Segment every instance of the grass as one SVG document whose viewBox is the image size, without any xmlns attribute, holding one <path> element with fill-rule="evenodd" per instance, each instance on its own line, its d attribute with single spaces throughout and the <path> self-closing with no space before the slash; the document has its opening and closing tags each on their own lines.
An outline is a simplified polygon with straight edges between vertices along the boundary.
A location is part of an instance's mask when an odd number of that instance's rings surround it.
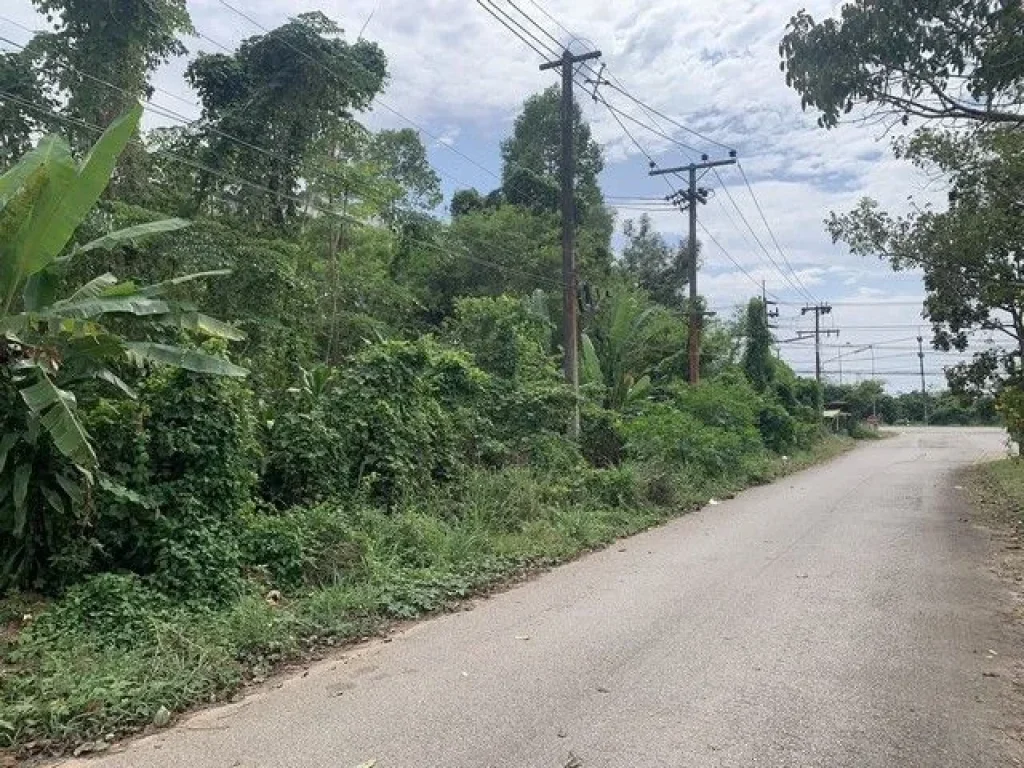
<svg viewBox="0 0 1024 768">
<path fill-rule="evenodd" d="M 1021 527 L 1024 523 L 1024 458 L 1011 458 L 975 466 L 966 471 L 963 481 L 970 492 L 979 513 L 983 518 L 996 522 L 1011 523 Z"/>
<path fill-rule="evenodd" d="M 726 498 L 748 486 L 763 483 L 832 458 L 855 445 L 852 439 L 831 438 L 794 457 L 762 456 L 748 461 L 730 477 L 709 478 L 658 467 L 630 466 L 609 470 L 581 470 L 578 477 L 542 476 L 526 468 L 468 475 L 457 494 L 418 500 L 393 514 L 371 509 L 320 508 L 307 514 L 331 536 L 326 547 L 343 547 L 343 557 L 317 559 L 316 586 L 268 591 L 273 584 L 250 582 L 244 594 L 226 607 L 200 609 L 173 605 L 133 577 L 104 575 L 67 595 L 44 611 L 34 598 L 16 595 L 0 604 L 0 627 L 9 627 L 0 640 L 0 756 L 61 755 L 83 744 L 97 750 L 124 736 L 152 729 L 154 714 L 162 707 L 173 712 L 227 699 L 290 664 L 300 664 L 386 629 L 389 624 L 449 609 L 465 598 L 499 589 L 538 570 L 560 563 L 703 506 L 711 497 Z"/>
</svg>

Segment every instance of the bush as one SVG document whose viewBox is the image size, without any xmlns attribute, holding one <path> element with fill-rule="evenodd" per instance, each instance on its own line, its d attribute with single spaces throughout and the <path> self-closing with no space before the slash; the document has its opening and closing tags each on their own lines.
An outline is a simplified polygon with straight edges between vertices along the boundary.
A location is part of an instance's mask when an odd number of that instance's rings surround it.
<svg viewBox="0 0 1024 768">
<path fill-rule="evenodd" d="M 361 564 L 362 552 L 344 512 L 333 505 L 326 504 L 307 508 L 298 507 L 279 514 L 252 513 L 247 519 L 241 543 L 243 564 L 249 571 L 267 579 L 270 585 L 287 590 L 326 586 L 337 582 L 357 569 Z"/>
<path fill-rule="evenodd" d="M 745 458 L 763 451 L 764 447 L 757 427 L 758 399 L 748 385 L 736 386 L 730 383 L 709 382 L 696 387 L 674 390 L 672 401 L 647 403 L 638 415 L 626 422 L 627 450 L 635 458 L 657 464 L 678 465 L 719 477 L 735 471 Z"/>
<path fill-rule="evenodd" d="M 136 574 L 105 573 L 88 577 L 81 583 L 70 588 L 60 599 L 53 603 L 31 624 L 20 640 L 23 646 L 54 645 L 61 646 L 77 633 L 85 631 L 102 643 L 122 648 L 128 648 L 145 643 L 153 637 L 155 620 L 171 620 L 176 614 L 165 597 L 148 586 Z"/>
<path fill-rule="evenodd" d="M 302 413 L 289 412 L 280 414 L 272 425 L 267 442 L 266 457 L 260 485 L 262 496 L 280 508 L 315 503 L 340 496 L 349 490 L 349 469 L 343 436 L 327 423 L 328 417 L 318 406 L 312 412 Z"/>
<path fill-rule="evenodd" d="M 626 439 L 623 430 L 622 417 L 618 413 L 587 403 L 581 410 L 581 437 L 580 444 L 582 453 L 592 466 L 599 468 L 617 467 L 623 460 Z"/>
<path fill-rule="evenodd" d="M 535 378 L 537 371 L 547 368 L 550 362 L 547 352 L 551 336 L 551 325 L 549 321 L 530 310 L 524 300 L 509 296 L 461 298 L 455 302 L 454 315 L 445 325 L 445 336 L 453 343 L 470 351 L 479 367 L 492 375 L 508 379 Z"/>
<path fill-rule="evenodd" d="M 144 388 L 144 401 L 150 413 L 147 426 L 150 461 L 150 492 L 161 513 L 153 528 L 153 569 L 156 582 L 164 589 L 190 600 L 219 599 L 234 593 L 240 572 L 238 542 L 243 514 L 251 502 L 260 452 L 255 439 L 251 395 L 243 382 L 235 379 L 204 376 L 180 370 L 167 370 L 152 376 Z"/>
<path fill-rule="evenodd" d="M 475 421 L 471 410 L 481 399 L 489 378 L 462 353 L 442 346 L 428 336 L 414 342 L 390 341 L 374 345 L 356 357 L 342 375 L 335 390 L 326 396 L 324 411 L 329 426 L 345 438 L 347 454 L 354 458 L 348 467 L 348 487 L 363 487 L 373 496 L 393 505 L 406 494 L 426 489 L 433 482 L 455 479 L 473 451 Z"/>
<path fill-rule="evenodd" d="M 766 402 L 761 407 L 758 418 L 758 426 L 763 443 L 768 449 L 780 454 L 791 452 L 796 443 L 796 421 L 782 405 L 772 402 Z"/>
</svg>

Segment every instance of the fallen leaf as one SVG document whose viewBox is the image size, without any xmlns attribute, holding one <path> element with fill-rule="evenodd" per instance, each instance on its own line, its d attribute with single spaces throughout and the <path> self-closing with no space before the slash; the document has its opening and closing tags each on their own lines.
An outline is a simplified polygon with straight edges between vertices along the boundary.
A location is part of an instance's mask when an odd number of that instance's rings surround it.
<svg viewBox="0 0 1024 768">
<path fill-rule="evenodd" d="M 520 635 L 515 638 L 517 640 L 523 641 L 527 641 L 531 639 L 529 635 Z"/>
<path fill-rule="evenodd" d="M 582 760 L 572 752 L 570 751 L 568 756 L 568 760 L 563 768 L 583 768 L 584 764 Z"/>
<path fill-rule="evenodd" d="M 610 689 L 603 687 L 598 687 L 596 688 L 597 692 L 604 694 L 609 694 L 611 693 Z"/>
</svg>

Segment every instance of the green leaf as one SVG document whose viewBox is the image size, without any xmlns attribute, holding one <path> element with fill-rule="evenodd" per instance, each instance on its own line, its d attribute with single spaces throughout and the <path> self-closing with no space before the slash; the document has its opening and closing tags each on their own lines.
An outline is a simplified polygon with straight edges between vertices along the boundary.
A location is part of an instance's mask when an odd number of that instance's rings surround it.
<svg viewBox="0 0 1024 768">
<path fill-rule="evenodd" d="M 123 485 L 112 480 L 105 475 L 101 475 L 98 480 L 98 485 L 119 500 L 129 502 L 140 506 L 147 509 L 152 509 L 156 506 L 152 500 L 130 489 Z"/>
<path fill-rule="evenodd" d="M 49 174 L 49 180 L 33 212 L 26 235 L 18 245 L 18 260 L 25 275 L 31 275 L 48 265 L 59 255 L 108 185 L 119 157 L 135 133 L 142 114 L 142 106 L 136 104 L 128 113 L 114 121 L 103 134 L 77 169 L 71 166 L 69 173 L 66 158 L 53 154 L 44 162 Z"/>
<path fill-rule="evenodd" d="M 29 483 L 32 473 L 32 464 L 26 463 L 18 466 L 14 473 L 12 489 L 12 498 L 15 511 L 14 536 L 20 536 L 27 520 L 26 503 Z"/>
<path fill-rule="evenodd" d="M 76 290 L 66 301 L 73 302 L 85 299 L 95 298 L 105 294 L 108 289 L 118 284 L 118 278 L 110 273 L 104 273 L 86 283 Z"/>
<path fill-rule="evenodd" d="M 55 299 L 60 283 L 59 276 L 51 269 L 45 269 L 27 277 L 23 291 L 24 308 L 28 312 L 34 312 L 50 305 Z"/>
<path fill-rule="evenodd" d="M 83 504 L 85 497 L 81 485 L 77 482 L 64 474 L 56 474 L 55 480 L 71 501 L 73 505 L 79 507 Z"/>
<path fill-rule="evenodd" d="M 22 389 L 20 394 L 31 411 L 38 415 L 41 426 L 47 431 L 58 451 L 68 458 L 85 471 L 95 468 L 97 459 L 86 432 L 75 412 L 75 397 L 70 393 L 58 388 L 45 373 L 40 371 L 36 383 Z"/>
<path fill-rule="evenodd" d="M 211 337 L 235 341 L 245 340 L 245 333 L 229 324 L 198 312 L 172 313 L 158 321 L 163 324 L 204 334 Z"/>
<path fill-rule="evenodd" d="M 162 300 L 133 295 L 120 297 L 102 297 L 72 302 L 59 302 L 41 316 L 45 317 L 79 319 L 89 319 L 108 314 L 128 314 L 141 317 L 167 314 L 171 308 Z"/>
<path fill-rule="evenodd" d="M 6 433 L 0 440 L 0 473 L 2 473 L 6 464 L 10 451 L 19 440 L 20 436 L 14 433 Z"/>
<path fill-rule="evenodd" d="M 191 226 L 191 222 L 178 218 L 172 218 L 137 225 L 113 232 L 92 241 L 77 249 L 77 254 L 81 254 L 96 250 L 106 250 L 126 244 L 134 244 L 148 237 L 163 233 L 179 230 Z"/>
<path fill-rule="evenodd" d="M 91 377 L 108 383 L 115 387 L 132 400 L 137 399 L 137 393 L 125 382 L 118 376 L 108 369 L 103 368 L 92 372 Z"/>
<path fill-rule="evenodd" d="M 40 490 L 45 499 L 52 509 L 60 515 L 63 515 L 65 511 L 65 506 L 63 501 L 58 493 L 48 486 L 42 485 Z"/>
<path fill-rule="evenodd" d="M 57 152 L 70 157 L 70 151 L 66 142 L 60 136 L 52 135 L 43 138 L 35 148 L 24 154 L 17 164 L 0 176 L 0 213 L 6 207 L 7 203 L 17 195 L 31 175 L 37 171 L 48 159 Z"/>
<path fill-rule="evenodd" d="M 124 345 L 129 355 L 137 362 L 149 362 L 187 370 L 199 373 L 235 377 L 244 377 L 248 375 L 248 370 L 232 364 L 220 358 L 197 351 L 168 345 L 146 342 L 129 342 Z"/>
<path fill-rule="evenodd" d="M 213 277 L 226 276 L 231 274 L 231 270 L 214 270 L 190 274 L 173 278 L 163 282 L 154 284 L 140 289 L 140 293 L 146 296 L 153 297 L 162 295 L 167 289 L 198 280 Z"/>
<path fill-rule="evenodd" d="M 599 358 L 592 340 L 587 333 L 581 334 L 582 360 L 581 378 L 584 384 L 597 383 L 603 383 L 604 379 Z"/>
</svg>

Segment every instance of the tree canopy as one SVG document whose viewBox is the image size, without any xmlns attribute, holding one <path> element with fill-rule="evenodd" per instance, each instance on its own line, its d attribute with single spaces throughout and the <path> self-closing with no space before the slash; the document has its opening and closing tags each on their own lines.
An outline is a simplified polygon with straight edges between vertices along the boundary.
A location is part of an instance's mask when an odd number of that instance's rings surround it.
<svg viewBox="0 0 1024 768">
<path fill-rule="evenodd" d="M 986 123 L 1020 124 L 1024 119 L 1021 104 L 1024 93 L 1024 8 L 1018 0 L 981 0 L 961 3 L 953 0 L 854 0 L 843 5 L 838 17 L 817 21 L 803 9 L 792 18 L 780 45 L 781 64 L 787 83 L 800 94 L 803 108 L 817 111 L 819 125 L 831 129 L 857 105 L 900 119 L 961 119 Z"/>
</svg>

